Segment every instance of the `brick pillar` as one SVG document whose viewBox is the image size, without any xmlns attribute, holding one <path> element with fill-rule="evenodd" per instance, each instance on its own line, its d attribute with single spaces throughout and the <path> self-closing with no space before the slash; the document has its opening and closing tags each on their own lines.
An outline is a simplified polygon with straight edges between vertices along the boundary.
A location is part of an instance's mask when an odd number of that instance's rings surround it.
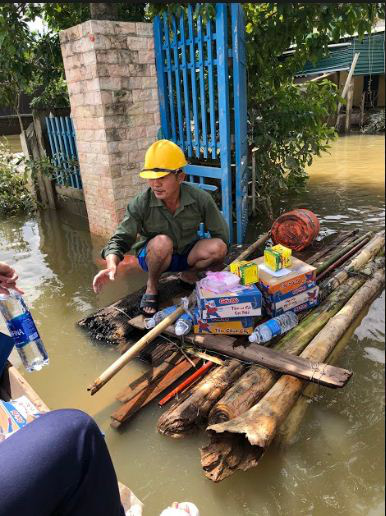
<svg viewBox="0 0 386 516">
<path fill-rule="evenodd" d="M 74 122 L 82 181 L 91 232 L 105 237 L 111 235 L 122 218 L 128 201 L 145 188 L 145 182 L 139 178 L 138 173 L 143 164 L 144 155 L 147 148 L 155 139 L 160 123 L 152 24 L 91 20 L 59 33 L 71 107 L 71 115 Z"/>
</svg>

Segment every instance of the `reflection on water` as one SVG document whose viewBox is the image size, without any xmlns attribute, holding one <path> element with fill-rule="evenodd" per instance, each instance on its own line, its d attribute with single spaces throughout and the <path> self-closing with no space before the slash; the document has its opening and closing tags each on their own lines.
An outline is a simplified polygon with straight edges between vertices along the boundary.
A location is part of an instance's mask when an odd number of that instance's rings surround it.
<svg viewBox="0 0 386 516">
<path fill-rule="evenodd" d="M 120 479 L 127 483 L 145 503 L 148 515 L 156 515 L 173 500 L 190 500 L 200 506 L 202 516 L 215 516 L 305 514 L 383 515 L 383 457 L 384 293 L 374 303 L 351 337 L 338 363 L 354 371 L 353 378 L 344 390 L 320 389 L 306 417 L 295 443 L 286 449 L 272 447 L 255 470 L 237 474 L 218 485 L 213 485 L 201 475 L 198 448 L 206 439 L 201 435 L 177 442 L 158 435 L 155 429 L 160 412 L 155 404 L 142 411 L 121 432 L 113 431 L 109 426 L 109 416 L 116 406 L 114 394 L 146 367 L 139 361 L 131 363 L 94 397 L 87 395 L 86 386 L 117 357 L 114 349 L 91 342 L 74 324 L 82 317 L 136 289 L 144 283 L 145 275 L 135 270 L 97 296 L 91 290 L 91 280 L 96 271 L 101 240 L 91 238 L 85 222 L 67 214 L 47 211 L 32 218 L 14 218 L 0 222 L 0 260 L 7 261 L 16 267 L 51 360 L 50 366 L 39 373 L 28 375 L 28 379 L 51 408 L 74 407 L 85 410 L 94 416 L 104 432 Z M 308 207 L 319 215 L 323 234 L 358 226 L 363 230 L 383 228 L 384 204 L 383 136 L 349 136 L 334 143 L 330 154 L 316 159 L 311 168 L 311 179 L 306 193 L 284 200 L 283 208 Z"/>
</svg>

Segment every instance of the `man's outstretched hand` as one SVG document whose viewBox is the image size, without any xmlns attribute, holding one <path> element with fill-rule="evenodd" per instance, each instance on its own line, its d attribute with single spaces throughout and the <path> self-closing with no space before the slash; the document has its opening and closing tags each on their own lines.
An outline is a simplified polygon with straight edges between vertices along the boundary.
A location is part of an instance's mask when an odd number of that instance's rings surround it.
<svg viewBox="0 0 386 516">
<path fill-rule="evenodd" d="M 9 289 L 15 290 L 21 294 L 25 293 L 19 289 L 16 287 L 16 283 L 18 276 L 13 268 L 3 262 L 0 262 L 0 294 L 9 294 Z"/>
<path fill-rule="evenodd" d="M 118 256 L 113 254 L 110 254 L 106 256 L 107 268 L 102 270 L 94 277 L 93 284 L 93 289 L 95 293 L 99 293 L 107 282 L 114 281 L 116 276 L 118 264 L 119 264 L 121 260 Z"/>
</svg>

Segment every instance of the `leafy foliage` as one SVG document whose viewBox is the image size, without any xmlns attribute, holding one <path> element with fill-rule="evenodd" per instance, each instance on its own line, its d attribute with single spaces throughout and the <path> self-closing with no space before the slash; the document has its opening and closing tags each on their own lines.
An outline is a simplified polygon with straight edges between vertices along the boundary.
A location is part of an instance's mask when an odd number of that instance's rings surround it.
<svg viewBox="0 0 386 516">
<path fill-rule="evenodd" d="M 27 186 L 27 179 L 23 164 L 23 157 L 18 157 L 11 153 L 8 147 L 4 144 L 0 142 L 0 215 L 5 216 L 13 215 L 19 212 L 30 212 L 34 210 L 35 205 Z"/>
</svg>

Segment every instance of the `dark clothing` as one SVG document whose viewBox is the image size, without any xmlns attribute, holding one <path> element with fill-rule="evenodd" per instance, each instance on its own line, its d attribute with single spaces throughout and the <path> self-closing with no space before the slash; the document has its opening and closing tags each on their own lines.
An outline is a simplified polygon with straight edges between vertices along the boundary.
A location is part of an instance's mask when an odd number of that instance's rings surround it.
<svg viewBox="0 0 386 516">
<path fill-rule="evenodd" d="M 0 444 L 0 516 L 125 516 L 120 500 L 117 479 L 105 441 L 96 423 L 86 414 L 77 410 L 58 410 L 47 413 L 18 431 Z"/>
<path fill-rule="evenodd" d="M 210 194 L 199 188 L 183 182 L 180 187 L 180 207 L 172 215 L 162 201 L 157 199 L 150 188 L 137 196 L 129 203 L 125 216 L 115 233 L 102 251 L 103 259 L 109 254 L 118 255 L 122 260 L 124 254 L 132 248 L 137 253 L 152 238 L 160 234 L 167 235 L 173 241 L 174 253 L 185 254 L 188 247 L 198 239 L 197 232 L 202 221 L 205 225 L 205 229 L 210 233 L 211 238 L 219 238 L 229 245 L 229 230 L 226 222 Z M 137 233 L 140 237 L 136 243 Z"/>
<path fill-rule="evenodd" d="M 189 269 L 188 258 L 190 252 L 196 243 L 197 242 L 193 242 L 186 250 L 184 254 L 173 253 L 171 258 L 171 262 L 165 272 L 180 272 L 185 271 Z M 146 245 L 138 252 L 138 261 L 143 271 L 148 272 L 148 268 L 146 260 L 147 254 L 147 247 Z"/>
</svg>

